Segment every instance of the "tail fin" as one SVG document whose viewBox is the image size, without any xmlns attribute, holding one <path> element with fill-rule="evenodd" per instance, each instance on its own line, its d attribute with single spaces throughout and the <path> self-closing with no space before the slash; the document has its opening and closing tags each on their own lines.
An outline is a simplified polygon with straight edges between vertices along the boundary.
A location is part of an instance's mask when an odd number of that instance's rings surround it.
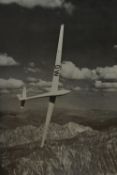
<svg viewBox="0 0 117 175">
<path fill-rule="evenodd" d="M 24 106 L 26 101 L 27 96 L 26 98 L 26 87 L 24 86 L 22 91 L 22 95 L 17 95 L 19 100 L 20 100 L 20 105 L 21 109 L 25 107 Z"/>
<path fill-rule="evenodd" d="M 22 92 L 22 98 L 25 99 L 26 99 L 26 87 L 24 85 Z"/>
<path fill-rule="evenodd" d="M 25 107 L 24 106 L 26 101 L 26 87 L 24 85 L 22 92 L 22 100 L 20 101 L 20 105 L 21 109 Z"/>
</svg>

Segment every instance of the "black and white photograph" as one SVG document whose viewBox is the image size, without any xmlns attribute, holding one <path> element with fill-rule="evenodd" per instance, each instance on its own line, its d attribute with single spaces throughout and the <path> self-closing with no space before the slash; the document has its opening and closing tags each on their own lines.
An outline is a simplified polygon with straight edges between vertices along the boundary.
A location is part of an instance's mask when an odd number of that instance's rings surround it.
<svg viewBox="0 0 117 175">
<path fill-rule="evenodd" d="M 0 175 L 117 175 L 117 1 L 115 0 L 0 0 Z"/>
</svg>

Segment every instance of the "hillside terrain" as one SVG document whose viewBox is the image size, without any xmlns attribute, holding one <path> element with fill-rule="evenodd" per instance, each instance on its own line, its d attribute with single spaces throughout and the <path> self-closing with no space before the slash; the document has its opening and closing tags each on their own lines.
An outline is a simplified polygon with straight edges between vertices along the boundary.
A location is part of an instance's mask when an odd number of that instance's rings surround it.
<svg viewBox="0 0 117 175">
<path fill-rule="evenodd" d="M 13 123 L 6 122 L 2 118 L 1 121 L 2 122 L 0 129 L 1 129 L 0 136 L 0 148 L 1 166 L 1 170 L 2 174 L 11 175 L 76 175 L 80 174 L 85 175 L 117 175 L 117 129 L 115 126 L 114 122 L 109 124 L 110 119 L 107 114 L 108 125 L 106 124 L 104 118 L 103 120 L 101 129 L 97 127 L 95 128 L 88 125 L 86 127 L 86 120 L 82 125 L 80 120 L 80 124 L 74 120 L 70 121 L 72 118 L 76 118 L 75 114 L 71 116 L 71 114 L 68 115 L 69 121 L 65 120 L 65 117 L 63 123 L 57 122 L 51 122 L 48 134 L 48 138 L 44 147 L 45 148 L 40 148 L 41 139 L 42 135 L 43 127 L 43 123 L 38 125 L 33 123 L 37 123 L 37 119 L 33 117 L 33 121 L 28 113 L 27 117 L 24 113 L 25 118 L 16 115 L 12 115 L 7 113 L 6 118 L 12 118 Z M 91 116 L 94 112 L 93 111 L 89 113 L 91 119 Z M 28 124 L 27 118 L 28 116 L 30 119 Z M 85 111 L 84 115 L 84 119 L 87 114 Z M 59 118 L 56 118 L 56 121 L 59 121 Z M 83 119 L 82 113 L 79 112 Z M 61 114 L 60 118 L 63 116 Z M 8 128 L 8 123 L 10 124 Z M 19 127 L 18 124 L 18 120 L 19 122 Z M 94 115 L 98 115 L 98 113 Z"/>
</svg>

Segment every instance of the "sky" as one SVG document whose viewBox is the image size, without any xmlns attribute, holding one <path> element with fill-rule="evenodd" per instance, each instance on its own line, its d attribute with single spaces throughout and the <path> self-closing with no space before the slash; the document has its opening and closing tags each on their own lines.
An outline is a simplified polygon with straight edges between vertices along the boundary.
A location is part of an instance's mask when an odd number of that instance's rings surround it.
<svg viewBox="0 0 117 175">
<path fill-rule="evenodd" d="M 21 90 L 24 85 L 27 87 L 27 95 L 32 95 L 46 92 L 50 90 L 56 52 L 60 26 L 63 22 L 65 24 L 64 47 L 63 46 L 62 67 L 59 88 L 63 88 L 72 89 L 72 93 L 66 97 L 62 97 L 59 104 L 65 107 L 80 108 L 105 108 L 116 109 L 117 85 L 117 12 L 116 10 L 117 4 L 116 0 L 67 0 L 0 0 L 0 103 L 1 109 L 6 106 L 10 108 L 16 103 L 13 100 L 17 93 L 21 93 Z M 9 105 L 10 98 L 14 102 Z M 108 102 L 111 98 L 111 102 L 109 105 Z M 35 107 L 35 104 L 31 105 Z"/>
</svg>

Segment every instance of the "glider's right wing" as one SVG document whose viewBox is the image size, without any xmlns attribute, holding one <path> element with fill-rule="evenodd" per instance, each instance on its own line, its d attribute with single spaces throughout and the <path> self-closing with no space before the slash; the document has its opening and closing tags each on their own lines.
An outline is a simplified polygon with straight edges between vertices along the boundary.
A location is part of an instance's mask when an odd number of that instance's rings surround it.
<svg viewBox="0 0 117 175">
<path fill-rule="evenodd" d="M 56 92 L 58 90 L 59 80 L 61 67 L 61 63 L 62 53 L 63 43 L 64 29 L 64 25 L 62 24 L 60 29 L 60 33 L 59 38 L 58 47 L 56 57 L 55 66 L 54 70 L 53 75 L 52 85 L 51 92 Z"/>
</svg>

